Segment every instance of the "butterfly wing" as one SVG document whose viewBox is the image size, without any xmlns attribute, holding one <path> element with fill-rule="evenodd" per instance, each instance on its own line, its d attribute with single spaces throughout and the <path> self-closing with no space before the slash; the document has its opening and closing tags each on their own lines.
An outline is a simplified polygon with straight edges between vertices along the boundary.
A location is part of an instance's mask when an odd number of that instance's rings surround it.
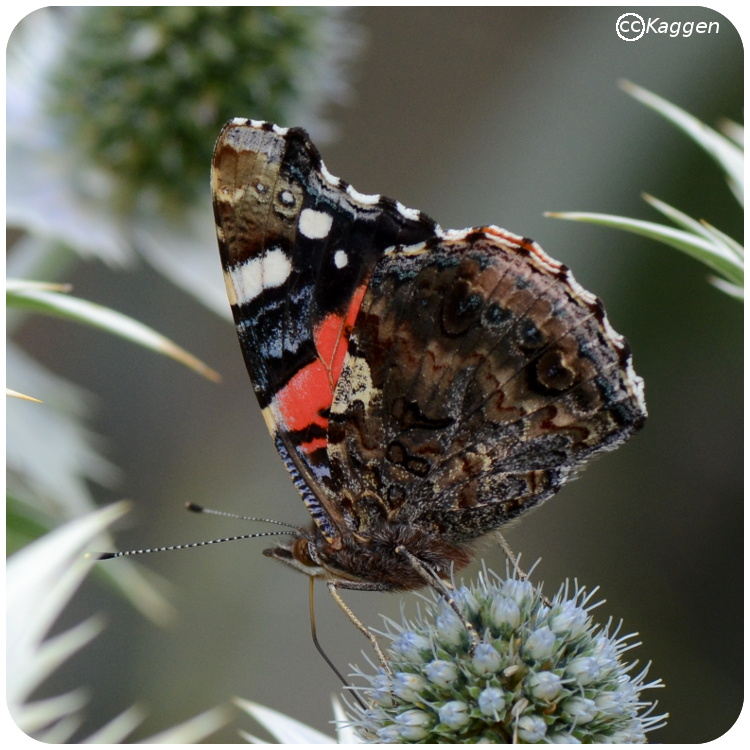
<svg viewBox="0 0 750 750">
<path fill-rule="evenodd" d="M 312 516 L 327 537 L 335 536 L 336 506 L 332 496 L 327 447 L 328 415 L 346 353 L 349 336 L 373 269 L 389 246 L 415 244 L 435 235 L 436 224 L 426 216 L 380 196 L 362 195 L 328 172 L 305 131 L 299 128 L 286 129 L 260 121 L 237 119 L 227 123 L 218 139 L 213 156 L 212 186 L 216 226 L 227 289 L 245 362 L 265 419 L 277 447 Z"/>
<path fill-rule="evenodd" d="M 642 425 L 646 415 L 642 382 L 633 372 L 628 344 L 609 325 L 599 299 L 579 287 L 566 267 L 549 258 L 536 244 L 493 227 L 448 233 L 418 249 L 393 249 L 379 261 L 360 307 L 331 410 L 327 442 L 332 475 L 344 496 L 351 497 L 347 523 L 364 538 L 383 522 L 420 527 L 447 540 L 464 542 L 488 532 L 551 496 L 593 454 L 616 447 Z"/>
</svg>

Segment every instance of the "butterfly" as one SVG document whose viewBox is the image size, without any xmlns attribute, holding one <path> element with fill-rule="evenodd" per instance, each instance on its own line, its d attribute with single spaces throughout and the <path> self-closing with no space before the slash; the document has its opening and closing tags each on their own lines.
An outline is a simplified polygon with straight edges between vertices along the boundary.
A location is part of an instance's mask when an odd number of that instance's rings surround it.
<svg viewBox="0 0 750 750">
<path fill-rule="evenodd" d="M 645 423 L 643 381 L 634 373 L 629 343 L 612 329 L 599 299 L 581 287 L 566 266 L 552 259 L 533 241 L 494 226 L 445 231 L 425 214 L 384 196 L 363 194 L 329 172 L 305 131 L 237 117 L 225 125 L 216 143 L 212 166 L 213 205 L 224 276 L 241 348 L 258 402 L 276 447 L 311 517 L 311 523 L 264 553 L 316 578 L 324 578 L 331 589 L 412 590 L 442 582 L 472 561 L 477 541 L 555 494 L 593 455 L 618 447 Z"/>
</svg>

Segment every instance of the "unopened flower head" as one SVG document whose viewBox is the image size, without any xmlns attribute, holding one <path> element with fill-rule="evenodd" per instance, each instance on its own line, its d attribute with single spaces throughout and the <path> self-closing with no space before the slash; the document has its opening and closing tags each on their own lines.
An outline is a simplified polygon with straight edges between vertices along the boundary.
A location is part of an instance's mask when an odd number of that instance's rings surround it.
<svg viewBox="0 0 750 750">
<path fill-rule="evenodd" d="M 206 172 L 211 150 L 211 140 L 230 117 L 244 116 L 292 125 L 302 123 L 320 133 L 321 115 L 326 103 L 342 99 L 347 90 L 341 70 L 357 48 L 358 28 L 345 20 L 340 9 L 323 7 L 111 6 L 82 8 L 65 16 L 70 25 L 65 53 L 53 82 L 50 112 L 65 127 L 71 142 L 107 173 L 117 179 L 123 198 L 168 200 L 171 207 L 196 199 L 196 191 L 206 188 Z"/>
<path fill-rule="evenodd" d="M 383 696 L 390 681 L 382 667 L 373 676 L 357 670 L 371 685 L 360 694 L 369 708 L 351 708 L 353 726 L 362 739 L 369 742 L 410 743 L 416 741 L 432 743 L 646 742 L 646 732 L 663 726 L 666 715 L 653 715 L 655 703 L 641 699 L 643 690 L 662 686 L 660 680 L 646 682 L 646 668 L 634 674 L 635 662 L 626 662 L 622 656 L 635 645 L 609 622 L 603 627 L 592 622 L 590 596 L 581 586 L 565 584 L 550 603 L 539 590 L 515 574 L 504 580 L 486 570 L 475 585 L 457 588 L 455 599 L 464 621 L 436 595 L 413 622 L 389 623 L 387 635 L 392 641 L 388 656 L 394 674 L 387 701 Z M 471 639 L 465 623 L 470 622 L 479 637 L 478 644 Z"/>
</svg>

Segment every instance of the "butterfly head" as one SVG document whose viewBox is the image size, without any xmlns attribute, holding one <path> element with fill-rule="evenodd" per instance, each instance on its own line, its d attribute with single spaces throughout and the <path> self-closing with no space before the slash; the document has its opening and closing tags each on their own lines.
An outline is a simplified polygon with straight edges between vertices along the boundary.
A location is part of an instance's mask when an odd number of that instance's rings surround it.
<svg viewBox="0 0 750 750">
<path fill-rule="evenodd" d="M 299 533 L 289 541 L 275 545 L 262 551 L 264 555 L 280 561 L 300 572 L 311 577 L 325 577 L 325 570 L 317 561 L 313 552 L 313 542 L 308 531 L 304 529 L 299 529 Z"/>
</svg>

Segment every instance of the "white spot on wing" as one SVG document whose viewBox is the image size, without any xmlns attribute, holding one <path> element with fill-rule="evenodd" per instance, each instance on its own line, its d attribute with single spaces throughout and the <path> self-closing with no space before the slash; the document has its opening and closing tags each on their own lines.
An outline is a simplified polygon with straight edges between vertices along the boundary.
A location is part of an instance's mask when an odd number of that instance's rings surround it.
<svg viewBox="0 0 750 750">
<path fill-rule="evenodd" d="M 331 228 L 333 219 L 331 215 L 327 213 L 310 209 L 304 209 L 300 215 L 298 227 L 300 232 L 306 237 L 310 239 L 320 239 L 327 236 Z"/>
<path fill-rule="evenodd" d="M 379 194 L 370 195 L 361 193 L 350 185 L 348 185 L 346 191 L 353 199 L 364 205 L 372 205 L 377 204 L 381 197 Z"/>
<path fill-rule="evenodd" d="M 330 173 L 325 164 L 321 160 L 320 167 L 320 172 L 328 184 L 335 188 L 338 188 L 340 184 L 340 178 L 337 177 Z"/>
<path fill-rule="evenodd" d="M 417 221 L 420 219 L 421 212 L 419 210 L 415 209 L 408 208 L 399 202 L 397 200 L 396 205 L 397 210 L 406 218 L 410 220 Z"/>
<path fill-rule="evenodd" d="M 371 399 L 375 394 L 370 368 L 366 360 L 347 353 L 339 380 L 335 390 L 331 410 L 332 414 L 343 414 L 355 400 L 361 401 L 366 409 Z"/>
<path fill-rule="evenodd" d="M 348 263 L 348 256 L 344 250 L 338 250 L 334 255 L 334 263 L 336 267 L 340 269 L 345 267 Z"/>
<path fill-rule="evenodd" d="M 644 393 L 644 383 L 643 379 L 637 376 L 632 366 L 632 362 L 628 359 L 626 371 L 628 382 L 635 396 L 639 406 L 643 414 L 646 415 L 647 411 Z"/>
<path fill-rule="evenodd" d="M 287 279 L 291 271 L 291 261 L 279 247 L 271 250 L 262 257 L 254 258 L 230 269 L 225 273 L 228 295 L 232 304 L 244 304 L 254 299 L 265 289 L 281 286 Z"/>
<path fill-rule="evenodd" d="M 605 314 L 602 323 L 607 335 L 618 348 L 622 348 L 624 344 L 624 337 L 613 329 L 608 319 Z M 592 294 L 583 290 L 588 296 L 592 298 L 592 304 L 596 301 L 596 297 Z"/>
<path fill-rule="evenodd" d="M 269 123 L 267 121 L 241 118 L 234 118 L 232 122 L 237 125 L 249 124 L 253 128 L 259 130 L 265 130 L 268 125 L 270 124 L 272 131 L 278 135 L 283 136 L 288 133 L 288 128 L 282 127 L 272 123 Z"/>
<path fill-rule="evenodd" d="M 288 278 L 291 271 L 291 263 L 288 257 L 280 248 L 272 250 L 263 257 L 261 262 L 262 272 L 262 284 L 263 288 L 276 287 L 284 283 Z"/>
</svg>

